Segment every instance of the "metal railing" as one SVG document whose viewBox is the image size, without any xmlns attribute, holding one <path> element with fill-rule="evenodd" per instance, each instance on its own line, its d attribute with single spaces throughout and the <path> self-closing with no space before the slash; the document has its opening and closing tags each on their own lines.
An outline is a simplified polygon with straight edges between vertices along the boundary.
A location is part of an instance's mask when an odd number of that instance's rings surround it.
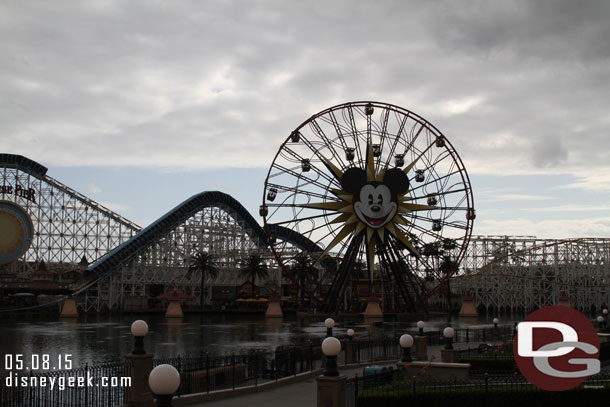
<svg viewBox="0 0 610 407">
<path fill-rule="evenodd" d="M 152 365 L 169 364 L 173 366 L 179 371 L 181 378 L 181 384 L 176 394 L 180 395 L 196 393 L 207 393 L 220 390 L 232 390 L 247 386 L 255 386 L 304 373 L 311 372 L 324 366 L 325 360 L 317 340 L 305 345 L 294 345 L 280 346 L 274 351 L 252 351 L 241 354 L 232 354 L 219 356 L 209 355 L 163 359 L 155 359 Z M 390 338 L 379 338 L 374 340 L 344 341 L 341 353 L 338 358 L 339 364 L 352 364 L 399 359 L 400 351 L 397 340 Z"/>
<path fill-rule="evenodd" d="M 522 375 L 487 375 L 467 380 L 451 380 L 441 381 L 425 375 L 413 377 L 407 377 L 402 371 L 394 370 L 348 379 L 346 387 L 346 399 L 348 407 L 358 407 L 361 398 L 373 398 L 367 401 L 366 405 L 376 405 L 391 398 L 397 399 L 393 405 L 405 405 L 414 400 L 415 396 L 419 396 L 418 401 L 422 403 L 422 396 L 433 395 L 438 393 L 453 394 L 462 394 L 467 391 L 479 394 L 488 393 L 497 389 L 522 391 L 526 390 L 533 391 L 541 390 L 531 384 Z M 610 388 L 610 373 L 604 372 L 587 378 L 581 387 L 585 389 L 594 389 L 605 388 L 607 392 Z"/>
</svg>

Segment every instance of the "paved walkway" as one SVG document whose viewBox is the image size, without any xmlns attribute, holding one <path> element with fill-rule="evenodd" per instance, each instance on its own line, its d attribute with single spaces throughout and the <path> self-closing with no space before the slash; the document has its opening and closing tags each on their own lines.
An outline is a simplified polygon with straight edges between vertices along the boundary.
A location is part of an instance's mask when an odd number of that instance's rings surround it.
<svg viewBox="0 0 610 407">
<path fill-rule="evenodd" d="M 212 401 L 208 401 L 198 404 L 194 404 L 191 406 L 210 407 L 256 407 L 260 406 L 269 407 L 315 407 L 317 403 L 317 383 L 315 377 L 311 377 L 302 381 L 275 387 L 270 389 L 249 394 Z M 341 374 L 352 377 L 356 374 L 362 375 L 362 367 L 344 370 L 339 368 Z"/>
<path fill-rule="evenodd" d="M 291 383 L 271 388 L 261 391 L 193 404 L 187 405 L 198 407 L 256 407 L 260 406 L 269 407 L 315 407 L 317 404 L 317 384 L 315 376 Z M 353 377 L 357 374 L 361 377 L 364 365 L 352 368 L 339 367 L 340 374 L 345 375 L 349 378 Z M 435 361 L 440 361 L 440 353 L 441 346 L 428 347 L 428 355 L 429 359 L 435 354 Z M 478 343 L 461 343 L 454 345 L 455 349 L 477 348 Z M 393 365 L 397 361 L 389 362 L 384 362 L 379 361 L 372 362 L 366 365 Z M 179 406 L 185 405 L 178 402 L 178 399 L 174 399 L 174 405 Z"/>
</svg>

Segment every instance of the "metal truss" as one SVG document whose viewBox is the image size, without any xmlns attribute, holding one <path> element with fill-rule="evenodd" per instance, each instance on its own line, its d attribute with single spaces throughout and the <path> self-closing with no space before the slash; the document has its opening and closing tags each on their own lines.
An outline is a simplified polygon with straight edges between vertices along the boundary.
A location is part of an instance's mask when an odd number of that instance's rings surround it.
<svg viewBox="0 0 610 407">
<path fill-rule="evenodd" d="M 470 294 L 476 306 L 503 312 L 527 311 L 550 305 L 558 304 L 560 295 L 568 295 L 571 306 L 584 311 L 592 311 L 610 303 L 610 239 L 596 239 L 588 238 L 563 240 L 537 239 L 533 237 L 494 237 L 476 236 L 471 239 L 469 249 L 463 261 L 459 276 L 451 280 L 452 290 L 463 295 Z"/>
<path fill-rule="evenodd" d="M 189 257 L 198 251 L 207 251 L 215 256 L 220 270 L 217 279 L 207 277 L 206 286 L 223 285 L 236 286 L 244 282 L 238 276 L 239 268 L 248 255 L 254 252 L 260 253 L 270 269 L 268 281 L 257 282 L 258 286 L 288 283 L 268 250 L 265 234 L 261 227 L 239 203 L 227 195 L 217 192 L 208 192 L 197 195 L 143 230 L 137 225 L 46 175 L 46 168 L 22 156 L 0 154 L 1 200 L 14 202 L 24 208 L 31 218 L 34 226 L 34 237 L 29 250 L 18 261 L 0 266 L 0 273 L 14 274 L 19 278 L 29 278 L 44 260 L 47 270 L 58 273 L 84 268 L 83 257 L 89 265 L 88 270 L 101 270 L 94 280 L 79 291 L 79 305 L 87 311 L 122 308 L 125 298 L 135 296 L 148 297 L 152 286 L 161 286 L 166 292 L 173 289 L 199 297 L 200 277 L 195 274 L 186 278 Z M 610 239 L 545 240 L 532 237 L 478 236 L 472 238 L 456 277 L 449 279 L 451 291 L 464 295 L 468 293 L 472 295 L 476 305 L 503 311 L 524 311 L 558 303 L 560 294 L 567 294 L 572 306 L 582 310 L 610 305 Z M 322 251 L 317 244 L 291 229 L 276 227 L 267 231 L 282 244 L 275 244 L 283 257 L 289 259 L 302 250 L 312 253 Z M 337 264 L 331 260 L 321 265 L 330 276 L 336 272 Z M 444 294 L 430 300 L 445 301 Z M 119 251 L 125 256 L 115 256 Z"/>
<path fill-rule="evenodd" d="M 4 200 L 14 202 L 24 208 L 29 215 L 34 225 L 34 236 L 30 248 L 22 258 L 15 262 L 1 266 L 4 272 L 27 278 L 36 270 L 43 260 L 48 271 L 59 272 L 86 267 L 83 258 L 88 263 L 95 262 L 117 246 L 128 240 L 140 230 L 139 226 L 46 175 L 46 168 L 22 156 L 0 154 L 0 177 L 1 181 L 0 200 Z"/>
<path fill-rule="evenodd" d="M 204 192 L 188 199 L 144 229 L 48 176 L 47 168 L 23 156 L 0 153 L 0 176 L 2 180 L 0 199 L 17 203 L 28 213 L 34 226 L 33 241 L 28 251 L 18 260 L 0 267 L 0 272 L 21 281 L 32 280 L 43 260 L 47 271 L 56 274 L 76 270 L 84 273 L 84 279 L 62 288 L 72 290 L 81 308 L 87 311 L 121 309 L 126 297 L 139 296 L 150 298 L 151 287 L 165 291 L 175 290 L 200 297 L 200 278 L 196 273 L 186 278 L 189 257 L 199 251 L 205 251 L 215 256 L 219 272 L 217 279 L 207 276 L 206 287 L 223 285 L 236 286 L 244 282 L 238 275 L 244 261 L 252 252 L 258 252 L 267 264 L 269 272 L 268 281 L 257 281 L 257 285 L 279 286 L 282 282 L 281 272 L 268 249 L 265 233 L 261 227 L 239 202 L 220 192 Z M 285 242 L 283 246 L 287 256 L 294 256 L 295 250 L 322 251 L 314 243 L 289 230 L 276 228 L 277 239 Z"/>
<path fill-rule="evenodd" d="M 257 281 L 257 285 L 262 286 L 270 284 L 277 287 L 280 277 L 280 272 L 270 251 L 251 238 L 247 231 L 249 226 L 245 221 L 237 219 L 230 210 L 216 206 L 206 207 L 195 213 L 181 224 L 161 237 L 150 247 L 131 261 L 117 273 L 113 273 L 111 277 L 101 282 L 93 289 L 86 290 L 78 302 L 86 311 L 123 308 L 123 300 L 128 297 L 150 297 L 150 286 L 163 286 L 163 292 L 177 291 L 200 298 L 200 276 L 194 273 L 187 279 L 187 271 L 190 257 L 199 251 L 204 251 L 213 255 L 219 270 L 217 278 L 206 277 L 205 286 L 239 286 L 246 280 L 238 275 L 240 268 L 251 253 L 259 253 L 268 267 L 269 275 L 266 281 Z M 193 301 L 198 304 L 198 299 Z"/>
</svg>

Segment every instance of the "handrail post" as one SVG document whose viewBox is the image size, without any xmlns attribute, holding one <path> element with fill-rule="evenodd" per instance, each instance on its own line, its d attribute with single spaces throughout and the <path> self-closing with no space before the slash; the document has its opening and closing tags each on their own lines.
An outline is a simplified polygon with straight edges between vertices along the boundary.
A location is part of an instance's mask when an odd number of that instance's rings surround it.
<svg viewBox="0 0 610 407">
<path fill-rule="evenodd" d="M 206 376 L 206 382 L 207 392 L 209 395 L 210 389 L 210 361 L 209 354 L 206 353 L 206 371 L 207 369 Z"/>
</svg>

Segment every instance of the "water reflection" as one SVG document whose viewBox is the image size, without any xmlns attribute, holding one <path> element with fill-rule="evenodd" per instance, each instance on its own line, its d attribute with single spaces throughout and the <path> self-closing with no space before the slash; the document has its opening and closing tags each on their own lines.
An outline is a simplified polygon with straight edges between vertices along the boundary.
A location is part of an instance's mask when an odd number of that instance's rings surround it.
<svg viewBox="0 0 610 407">
<path fill-rule="evenodd" d="M 118 316 L 90 315 L 82 316 L 78 319 L 16 321 L 8 319 L 0 320 L 0 347 L 4 354 L 23 354 L 26 361 L 33 355 L 49 354 L 51 360 L 57 360 L 59 355 L 71 354 L 75 368 L 86 363 L 95 364 L 120 360 L 133 349 L 133 337 L 130 331 L 130 324 L 137 319 L 147 320 L 149 332 L 144 341 L 146 350 L 154 353 L 157 358 L 191 355 L 241 352 L 251 349 L 273 350 L 282 345 L 303 343 L 314 337 L 322 338 L 327 335 L 322 318 L 297 318 L 285 315 L 282 319 L 248 315 L 187 315 L 180 319 L 167 319 L 162 314 Z M 404 321 L 378 321 L 372 322 L 354 318 L 344 320 L 338 319 L 333 329 L 334 335 L 345 335 L 348 328 L 356 330 L 356 337 L 361 336 L 398 335 L 406 329 L 415 329 L 416 320 Z M 426 330 L 442 329 L 450 323 L 454 328 L 469 327 L 475 325 L 492 326 L 492 317 L 480 317 L 475 320 L 455 319 L 448 321 L 446 317 L 426 319 Z M 512 323 L 513 319 L 505 317 L 502 323 Z"/>
</svg>

